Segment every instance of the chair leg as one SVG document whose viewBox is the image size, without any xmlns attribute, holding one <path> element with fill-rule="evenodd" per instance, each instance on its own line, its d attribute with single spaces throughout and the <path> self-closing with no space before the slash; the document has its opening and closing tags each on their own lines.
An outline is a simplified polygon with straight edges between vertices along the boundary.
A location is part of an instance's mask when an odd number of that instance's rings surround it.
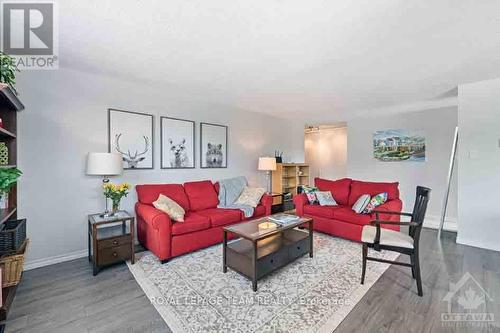
<svg viewBox="0 0 500 333">
<path fill-rule="evenodd" d="M 368 246 L 365 244 L 363 244 L 362 247 L 362 273 L 361 282 L 362 286 L 364 284 L 366 269 L 367 258 Z"/>
<path fill-rule="evenodd" d="M 414 279 L 416 278 L 415 271 L 415 267 L 414 269 L 415 263 L 415 259 L 414 255 L 410 255 L 411 262 L 412 266 L 411 268 L 412 274 L 412 278 Z"/>
<path fill-rule="evenodd" d="M 423 296 L 422 285 L 420 268 L 419 261 L 418 251 L 417 251 L 414 256 L 414 265 L 413 265 L 415 273 L 416 280 L 418 293 L 418 296 Z"/>
</svg>

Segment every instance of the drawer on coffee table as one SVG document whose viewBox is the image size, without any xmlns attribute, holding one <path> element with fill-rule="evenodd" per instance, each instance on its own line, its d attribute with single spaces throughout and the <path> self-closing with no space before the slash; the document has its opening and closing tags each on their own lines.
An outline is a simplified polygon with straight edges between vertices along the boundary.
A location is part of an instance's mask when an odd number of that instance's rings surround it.
<svg viewBox="0 0 500 333">
<path fill-rule="evenodd" d="M 276 269 L 284 265 L 287 261 L 287 253 L 285 249 L 281 249 L 281 250 L 258 259 L 257 264 L 257 277 L 259 278 L 264 276 Z"/>
<path fill-rule="evenodd" d="M 298 258 L 309 252 L 310 248 L 310 242 L 309 238 L 305 238 L 293 244 L 290 244 L 288 250 L 289 256 L 291 260 Z"/>
</svg>

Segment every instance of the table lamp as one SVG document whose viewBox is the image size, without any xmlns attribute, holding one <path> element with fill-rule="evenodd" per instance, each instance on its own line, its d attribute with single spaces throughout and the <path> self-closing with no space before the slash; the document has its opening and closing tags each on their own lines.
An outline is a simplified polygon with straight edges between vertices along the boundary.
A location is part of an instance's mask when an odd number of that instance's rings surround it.
<svg viewBox="0 0 500 333">
<path fill-rule="evenodd" d="M 271 194 L 272 188 L 272 182 L 271 171 L 275 171 L 276 169 L 276 158 L 274 157 L 260 157 L 259 160 L 258 166 L 258 170 L 262 171 L 266 171 L 267 181 L 268 182 L 267 187 L 267 192 Z"/>
<path fill-rule="evenodd" d="M 88 154 L 87 158 L 87 162 L 86 175 L 94 175 L 103 176 L 103 184 L 108 183 L 109 181 L 109 176 L 118 175 L 122 174 L 123 170 L 123 162 L 121 154 L 117 153 L 110 153 L 92 152 Z M 108 201 L 105 197 L 105 215 L 109 213 L 108 208 Z"/>
</svg>

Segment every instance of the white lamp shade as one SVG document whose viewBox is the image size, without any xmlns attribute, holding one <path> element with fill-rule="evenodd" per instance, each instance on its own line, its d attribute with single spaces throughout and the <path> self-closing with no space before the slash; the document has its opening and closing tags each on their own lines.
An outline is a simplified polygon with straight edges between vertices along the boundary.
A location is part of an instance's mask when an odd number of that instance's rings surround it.
<svg viewBox="0 0 500 333">
<path fill-rule="evenodd" d="M 121 154 L 115 153 L 99 153 L 94 152 L 88 153 L 87 160 L 87 167 L 86 171 L 87 175 L 99 175 L 103 176 L 120 175 L 123 170 L 123 163 Z"/>
<path fill-rule="evenodd" d="M 276 170 L 276 159 L 273 157 L 260 157 L 259 160 L 258 166 L 258 170 L 265 171 L 272 171 Z"/>
</svg>

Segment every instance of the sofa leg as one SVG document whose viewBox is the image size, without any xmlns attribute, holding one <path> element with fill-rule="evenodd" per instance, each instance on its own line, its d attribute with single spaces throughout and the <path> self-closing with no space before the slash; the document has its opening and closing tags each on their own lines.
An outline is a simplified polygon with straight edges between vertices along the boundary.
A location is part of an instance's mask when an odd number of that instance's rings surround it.
<svg viewBox="0 0 500 333">
<path fill-rule="evenodd" d="M 161 264 L 165 264 L 169 262 L 169 259 L 163 259 L 165 260 L 161 260 Z"/>
</svg>

